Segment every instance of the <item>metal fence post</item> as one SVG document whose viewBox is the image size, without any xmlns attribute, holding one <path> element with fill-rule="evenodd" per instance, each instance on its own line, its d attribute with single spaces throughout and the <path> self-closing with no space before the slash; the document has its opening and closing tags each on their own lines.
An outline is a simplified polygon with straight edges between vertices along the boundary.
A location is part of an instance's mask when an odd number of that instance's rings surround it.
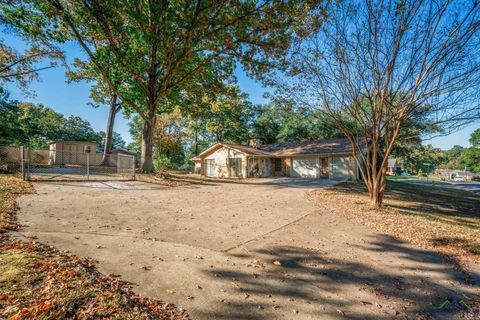
<svg viewBox="0 0 480 320">
<path fill-rule="evenodd" d="M 120 153 L 117 153 L 116 158 L 117 156 L 116 162 L 117 170 L 117 174 L 120 174 L 121 170 L 120 169 Z"/>
<path fill-rule="evenodd" d="M 21 170 L 22 180 L 26 180 L 25 163 L 24 151 L 24 147 L 22 146 L 20 146 L 20 154 Z"/>
<path fill-rule="evenodd" d="M 86 171 L 87 175 L 87 180 L 89 180 L 90 162 L 90 153 L 87 153 L 87 167 Z"/>
<path fill-rule="evenodd" d="M 135 179 L 135 156 L 132 156 L 132 177 L 134 181 Z"/>
</svg>

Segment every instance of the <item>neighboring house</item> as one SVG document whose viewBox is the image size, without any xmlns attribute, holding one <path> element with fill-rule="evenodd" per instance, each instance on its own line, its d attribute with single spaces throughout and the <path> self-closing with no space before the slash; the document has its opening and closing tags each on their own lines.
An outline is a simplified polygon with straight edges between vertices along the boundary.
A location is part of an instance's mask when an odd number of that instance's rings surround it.
<svg viewBox="0 0 480 320">
<path fill-rule="evenodd" d="M 93 142 L 81 141 L 69 141 L 60 140 L 56 141 L 49 142 L 49 164 L 52 165 L 86 165 L 88 160 L 91 164 L 96 164 L 97 160 L 96 151 L 98 144 Z"/>
<path fill-rule="evenodd" d="M 388 159 L 387 167 L 387 171 L 386 173 L 387 175 L 391 175 L 395 174 L 397 166 L 396 163 L 397 163 L 397 159 Z"/>
<path fill-rule="evenodd" d="M 389 158 L 387 164 L 387 170 L 386 174 L 389 175 L 393 175 L 397 173 L 398 173 L 399 170 L 403 170 L 403 162 L 400 160 L 393 158 Z"/>
<path fill-rule="evenodd" d="M 466 181 L 470 181 L 478 179 L 479 175 L 468 171 L 455 169 L 437 169 L 436 168 L 435 173 L 442 176 L 442 178 L 448 179 L 448 180 L 456 178 L 462 178 Z"/>
<path fill-rule="evenodd" d="M 358 169 L 352 155 L 352 145 L 347 139 L 335 139 L 312 142 L 296 143 L 281 143 L 262 146 L 258 140 L 252 139 L 248 145 L 218 143 L 191 159 L 195 166 L 195 172 L 210 177 L 238 178 L 282 176 L 308 178 L 323 178 L 344 180 L 348 179 L 354 180 L 359 177 Z"/>
</svg>

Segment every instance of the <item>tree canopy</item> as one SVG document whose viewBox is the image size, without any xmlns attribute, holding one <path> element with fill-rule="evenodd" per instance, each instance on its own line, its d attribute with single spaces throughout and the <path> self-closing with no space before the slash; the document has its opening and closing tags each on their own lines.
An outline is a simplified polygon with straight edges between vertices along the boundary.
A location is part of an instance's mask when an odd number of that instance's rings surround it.
<svg viewBox="0 0 480 320">
<path fill-rule="evenodd" d="M 295 108 L 293 103 L 289 101 L 277 101 L 273 98 L 270 103 L 262 106 L 258 106 L 256 111 L 257 116 L 253 124 L 252 132 L 251 136 L 260 139 L 263 143 L 292 142 L 297 142 L 312 141 L 337 137 L 342 137 L 342 134 L 334 127 L 328 124 L 325 118 L 317 112 L 304 108 Z"/>
<path fill-rule="evenodd" d="M 272 1 L 207 0 L 169 2 L 147 1 L 128 2 L 47 0 L 40 2 L 31 0 L 22 2 L 22 12 L 18 11 L 18 4 L 4 6 L 3 11 L 7 12 L 16 27 L 27 33 L 33 32 L 23 26 L 30 26 L 27 20 L 33 16 L 43 21 L 43 30 L 64 31 L 66 39 L 75 39 L 87 54 L 91 62 L 102 76 L 103 80 L 118 96 L 127 107 L 139 115 L 144 121 L 142 149 L 142 169 L 149 172 L 152 168 L 153 139 L 157 114 L 171 111 L 165 99 L 169 100 L 202 85 L 201 81 L 192 81 L 192 79 L 225 79 L 231 76 L 238 61 L 251 75 L 260 76 L 289 46 L 293 34 L 305 34 L 310 14 L 320 3 L 313 7 L 306 1 Z"/>
<path fill-rule="evenodd" d="M 471 135 L 470 139 L 471 147 L 465 149 L 462 153 L 460 157 L 460 166 L 472 172 L 480 173 L 480 128 L 474 131 Z"/>
<path fill-rule="evenodd" d="M 0 144 L 24 146 L 40 149 L 46 148 L 49 141 L 54 140 L 90 141 L 98 143 L 101 149 L 103 143 L 105 132 L 96 132 L 91 126 L 89 122 L 77 116 L 72 116 L 66 117 L 43 105 L 24 102 L 12 101 L 4 91 L 0 96 L 0 130 Z M 118 133 L 114 133 L 114 144 L 119 147 L 123 147 L 126 144 Z"/>
</svg>

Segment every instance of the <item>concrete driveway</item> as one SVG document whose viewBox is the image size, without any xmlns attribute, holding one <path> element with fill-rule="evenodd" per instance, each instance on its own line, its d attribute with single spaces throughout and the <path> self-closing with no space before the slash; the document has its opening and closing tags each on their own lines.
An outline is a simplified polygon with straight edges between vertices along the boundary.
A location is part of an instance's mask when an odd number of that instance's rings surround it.
<svg viewBox="0 0 480 320">
<path fill-rule="evenodd" d="M 335 182 L 286 179 L 264 179 L 235 183 L 206 183 L 169 187 L 139 182 L 75 183 L 35 183 L 37 193 L 20 198 L 19 221 L 26 226 L 18 234 L 36 236 L 41 241 L 83 256 L 88 256 L 97 260 L 100 271 L 116 274 L 135 285 L 137 292 L 175 304 L 187 310 L 193 319 L 386 319 L 417 316 L 424 313 L 449 317 L 462 310 L 459 303 L 463 294 L 470 294 L 477 288 L 463 284 L 464 275 L 445 263 L 440 256 L 373 232 L 367 228 L 327 212 L 319 212 L 307 198 L 306 192 L 312 188 L 324 187 Z M 450 302 L 443 308 L 438 308 L 447 298 Z"/>
</svg>

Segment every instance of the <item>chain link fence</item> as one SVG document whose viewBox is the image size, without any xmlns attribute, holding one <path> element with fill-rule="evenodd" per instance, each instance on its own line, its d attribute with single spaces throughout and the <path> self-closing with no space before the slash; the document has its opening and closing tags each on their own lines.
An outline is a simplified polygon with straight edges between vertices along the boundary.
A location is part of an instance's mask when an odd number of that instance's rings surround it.
<svg viewBox="0 0 480 320">
<path fill-rule="evenodd" d="M 0 146 L 0 173 L 15 173 L 20 174 L 22 170 L 21 169 L 21 162 L 22 164 L 21 155 L 21 150 L 19 147 L 5 146 Z"/>
<path fill-rule="evenodd" d="M 136 164 L 135 159 L 135 155 L 116 152 L 104 157 L 103 154 L 85 151 L 54 150 L 38 150 L 22 147 L 0 146 L 0 168 L 1 172 L 17 173 L 22 176 L 24 180 L 47 181 L 106 180 L 134 180 Z"/>
</svg>

